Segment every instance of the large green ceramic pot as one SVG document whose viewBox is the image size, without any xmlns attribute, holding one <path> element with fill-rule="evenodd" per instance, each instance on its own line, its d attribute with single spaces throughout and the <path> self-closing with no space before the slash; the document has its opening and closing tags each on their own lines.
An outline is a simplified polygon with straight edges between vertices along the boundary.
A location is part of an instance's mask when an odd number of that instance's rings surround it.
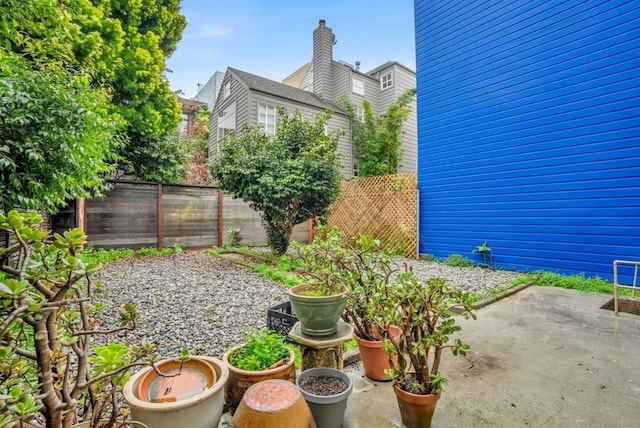
<svg viewBox="0 0 640 428">
<path fill-rule="evenodd" d="M 316 337 L 325 337 L 330 336 L 337 331 L 337 323 L 343 313 L 347 299 L 347 290 L 343 289 L 341 293 L 328 296 L 313 296 L 305 295 L 305 293 L 316 288 L 318 284 L 306 284 L 293 287 L 288 290 L 289 299 L 291 303 L 292 308 L 300 322 L 301 332 L 305 335 Z"/>
</svg>

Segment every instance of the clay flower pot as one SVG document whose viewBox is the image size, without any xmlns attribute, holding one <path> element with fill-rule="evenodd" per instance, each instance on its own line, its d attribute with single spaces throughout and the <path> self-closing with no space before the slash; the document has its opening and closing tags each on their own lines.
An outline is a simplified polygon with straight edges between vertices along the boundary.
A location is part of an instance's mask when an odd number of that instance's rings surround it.
<svg viewBox="0 0 640 428">
<path fill-rule="evenodd" d="M 199 356 L 193 357 L 188 361 L 198 360 L 192 364 L 185 377 L 197 378 L 202 382 L 204 378 L 209 385 L 208 367 L 212 368 L 216 379 L 210 386 L 200 386 L 198 391 L 182 386 L 178 383 L 172 384 L 166 384 L 154 377 L 155 373 L 151 367 L 146 368 L 135 374 L 125 385 L 123 392 L 124 398 L 131 410 L 131 416 L 133 420 L 142 422 L 149 427 L 158 428 L 173 428 L 179 426 L 187 426 L 191 428 L 217 428 L 224 408 L 224 388 L 229 376 L 229 372 L 225 364 L 216 358 Z M 148 395 L 157 389 L 161 394 L 155 400 Z M 164 360 L 158 363 L 159 367 L 167 363 L 169 368 L 174 366 L 168 362 L 173 360 Z M 174 397 L 170 396 L 171 391 L 177 393 Z M 200 370 L 206 373 L 193 374 Z M 146 392 L 146 397 L 140 395 Z M 160 391 L 163 384 L 165 389 Z M 165 390 L 170 387 L 172 391 Z"/>
<path fill-rule="evenodd" d="M 340 370 L 334 368 L 320 367 L 305 370 L 297 377 L 296 382 L 313 415 L 315 421 L 318 428 L 338 428 L 342 427 L 348 399 L 353 390 L 353 384 L 349 376 Z M 346 384 L 346 389 L 338 393 L 330 395 L 319 395 L 306 391 L 303 386 L 306 380 L 312 377 L 322 377 L 320 376 L 335 377 L 343 380 Z"/>
<path fill-rule="evenodd" d="M 271 379 L 256 383 L 247 389 L 233 418 L 232 427 L 245 427 L 278 428 L 284 427 L 293 428 L 315 428 L 316 426 L 311 412 L 299 390 L 293 383 L 279 379 Z"/>
<path fill-rule="evenodd" d="M 290 350 L 289 358 L 287 362 L 277 367 L 271 369 L 255 371 L 243 370 L 232 365 L 229 361 L 229 357 L 235 350 L 240 348 L 245 345 L 240 345 L 229 349 L 223 356 L 223 361 L 229 372 L 229 380 L 226 385 L 224 395 L 225 403 L 233 414 L 240 403 L 246 391 L 253 385 L 264 380 L 275 379 L 279 379 L 291 382 L 293 384 L 295 381 L 295 354 L 293 350 Z"/>
<path fill-rule="evenodd" d="M 385 370 L 390 369 L 389 356 L 383 351 L 382 341 L 378 340 L 374 341 L 362 339 L 354 333 L 354 337 L 358 345 L 359 352 L 365 375 L 369 378 L 376 381 L 387 381 L 391 380 L 385 375 Z M 397 337 L 402 331 L 396 327 L 390 327 L 389 332 Z M 397 356 L 392 356 L 392 361 L 397 364 Z"/>
<path fill-rule="evenodd" d="M 403 424 L 408 428 L 430 428 L 432 419 L 436 409 L 437 402 L 440 397 L 440 393 L 424 395 L 415 394 L 405 391 L 394 384 L 393 389 L 396 396 Z"/>
<path fill-rule="evenodd" d="M 316 337 L 326 337 L 334 334 L 337 330 L 337 323 L 343 313 L 347 300 L 347 289 L 337 294 L 326 296 L 308 296 L 304 294 L 307 291 L 315 288 L 317 284 L 306 284 L 292 287 L 288 291 L 289 298 L 292 307 L 300 323 L 302 333 L 309 336 Z"/>
</svg>

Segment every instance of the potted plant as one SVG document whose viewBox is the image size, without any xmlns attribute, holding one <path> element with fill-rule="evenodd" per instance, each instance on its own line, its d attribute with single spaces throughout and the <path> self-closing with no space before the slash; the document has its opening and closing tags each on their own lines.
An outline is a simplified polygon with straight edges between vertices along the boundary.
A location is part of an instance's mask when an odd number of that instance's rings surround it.
<svg viewBox="0 0 640 428">
<path fill-rule="evenodd" d="M 266 329 L 250 329 L 244 336 L 244 343 L 233 347 L 223 354 L 223 360 L 229 371 L 229 379 L 225 387 L 225 402 L 231 413 L 235 412 L 246 390 L 252 385 L 258 382 L 269 379 L 281 379 L 295 383 L 295 354 L 292 348 L 286 345 L 284 337 L 265 328 Z"/>
<path fill-rule="evenodd" d="M 337 323 L 343 312 L 347 301 L 348 291 L 344 284 L 344 280 L 340 272 L 335 269 L 335 265 L 332 260 L 341 257 L 343 252 L 335 253 L 334 250 L 340 250 L 339 241 L 339 236 L 329 235 L 325 238 L 321 236 L 315 238 L 311 244 L 303 245 L 295 242 L 292 246 L 296 249 L 301 270 L 300 275 L 311 280 L 310 283 L 292 287 L 287 291 L 291 305 L 299 321 L 302 334 L 315 337 L 329 337 L 337 331 Z"/>
<path fill-rule="evenodd" d="M 101 330 L 96 317 L 100 305 L 93 300 L 97 284 L 92 281 L 92 274 L 100 267 L 96 264 L 84 262 L 79 254 L 87 238 L 80 228 L 51 236 L 39 227 L 43 219 L 36 213 L 20 213 L 12 209 L 5 215 L 0 212 L 0 229 L 9 235 L 9 246 L 0 249 L 0 416 L 0 426 L 18 424 L 44 425 L 51 428 L 70 427 L 81 419 L 93 426 L 120 426 L 124 421 L 124 413 L 120 405 L 120 388 L 134 366 L 150 363 L 151 346 L 134 347 L 123 344 L 108 343 L 105 338 L 112 334 L 134 328 L 138 314 L 133 304 L 127 304 L 121 313 L 119 327 Z M 95 338 L 100 338 L 104 346 L 95 346 Z"/>
<path fill-rule="evenodd" d="M 462 328 L 456 323 L 455 314 L 461 314 L 466 318 L 475 317 L 469 293 L 450 287 L 444 278 L 432 278 L 420 283 L 413 272 L 402 272 L 397 278 L 388 300 L 380 301 L 380 308 L 386 325 L 395 325 L 401 330 L 401 334 L 384 339 L 384 347 L 389 356 L 391 368 L 387 372 L 393 383 L 393 388 L 396 395 L 403 423 L 408 428 L 429 427 L 443 386 L 447 382 L 439 370 L 443 350 L 450 349 L 454 355 L 466 355 L 469 347 L 457 338 L 452 343 L 450 337 Z"/>
<path fill-rule="evenodd" d="M 343 235 L 336 227 L 314 241 L 314 246 L 306 249 L 305 270 L 320 277 L 328 277 L 334 283 L 343 284 L 348 291 L 347 301 L 342 317 L 344 321 L 352 325 L 366 376 L 375 380 L 387 380 L 384 370 L 389 368 L 388 358 L 382 347 L 382 341 L 390 332 L 398 332 L 393 326 L 387 328 L 379 322 L 378 303 L 379 299 L 387 299 L 390 285 L 396 271 L 390 253 L 380 248 L 380 242 L 363 234 L 343 244 Z"/>
<path fill-rule="evenodd" d="M 299 388 L 313 415 L 317 428 L 337 428 L 342 427 L 348 399 L 353 389 L 353 382 L 347 374 L 337 369 L 326 367 L 318 367 L 305 370 L 297 377 L 296 383 Z"/>
</svg>

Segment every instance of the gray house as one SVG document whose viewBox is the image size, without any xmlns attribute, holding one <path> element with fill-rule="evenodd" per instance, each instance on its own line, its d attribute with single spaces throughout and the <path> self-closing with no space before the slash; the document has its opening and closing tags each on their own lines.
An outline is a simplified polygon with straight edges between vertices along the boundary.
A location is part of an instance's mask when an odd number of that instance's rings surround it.
<svg viewBox="0 0 640 428">
<path fill-rule="evenodd" d="M 324 20 L 320 20 L 319 25 L 313 32 L 313 60 L 305 64 L 280 83 L 232 68 L 227 69 L 212 112 L 210 126 L 210 154 L 216 153 L 220 142 L 229 134 L 242 132 L 244 126 L 262 125 L 267 133 L 275 133 L 277 106 L 281 105 L 291 111 L 297 109 L 310 118 L 322 111 L 329 109 L 335 111 L 328 125 L 329 130 L 342 129 L 346 133 L 340 138 L 338 150 L 342 154 L 343 172 L 347 177 L 357 175 L 357 156 L 351 142 L 349 117 L 336 104 L 340 96 L 347 95 L 355 105 L 361 106 L 364 98 L 370 101 L 376 115 L 380 115 L 404 91 L 415 86 L 415 72 L 396 62 L 388 62 L 366 73 L 360 71 L 360 62 L 353 66 L 343 61 L 334 61 L 333 56 L 333 47 L 335 36 Z M 403 153 L 398 172 L 415 172 L 417 153 L 416 117 L 415 108 L 405 124 L 405 133 L 402 148 Z"/>
</svg>

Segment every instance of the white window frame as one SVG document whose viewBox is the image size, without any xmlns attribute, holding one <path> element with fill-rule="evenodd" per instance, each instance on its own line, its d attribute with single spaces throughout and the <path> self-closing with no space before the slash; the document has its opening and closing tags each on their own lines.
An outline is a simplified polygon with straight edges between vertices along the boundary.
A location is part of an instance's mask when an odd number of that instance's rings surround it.
<svg viewBox="0 0 640 428">
<path fill-rule="evenodd" d="M 228 81 L 224 83 L 223 92 L 223 99 L 227 99 L 231 94 L 231 83 L 232 82 Z"/>
<path fill-rule="evenodd" d="M 218 125 L 217 129 L 218 141 L 222 141 L 230 135 L 235 133 L 236 127 L 236 104 L 237 103 L 233 102 L 222 111 L 218 115 Z"/>
<path fill-rule="evenodd" d="M 258 124 L 262 126 L 264 131 L 268 135 L 275 135 L 276 127 L 276 107 L 270 104 L 258 102 Z"/>
<path fill-rule="evenodd" d="M 360 122 L 364 122 L 365 120 L 364 106 L 356 106 L 356 116 Z"/>
<path fill-rule="evenodd" d="M 354 77 L 353 79 L 352 77 L 352 92 L 356 94 L 358 94 L 364 96 L 364 81 L 360 79 L 358 79 Z"/>
<path fill-rule="evenodd" d="M 381 90 L 383 90 L 393 87 L 393 73 L 394 72 L 390 71 L 380 76 L 382 77 L 380 77 Z"/>
</svg>

